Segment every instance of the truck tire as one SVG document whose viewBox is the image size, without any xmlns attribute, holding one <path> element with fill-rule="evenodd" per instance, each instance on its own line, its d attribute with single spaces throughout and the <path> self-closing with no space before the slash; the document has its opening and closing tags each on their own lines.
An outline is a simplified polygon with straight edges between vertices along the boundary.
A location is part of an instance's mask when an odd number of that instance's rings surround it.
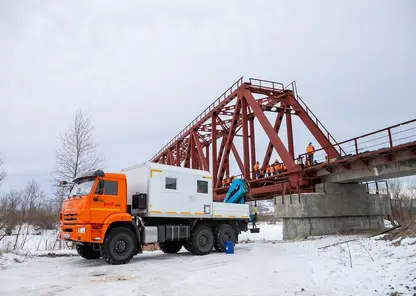
<svg viewBox="0 0 416 296">
<path fill-rule="evenodd" d="M 133 257 L 136 253 L 137 247 L 137 241 L 133 232 L 129 229 L 125 227 L 116 227 L 109 230 L 104 242 L 101 246 L 101 254 L 105 261 L 111 264 L 116 265 L 128 263 Z"/>
<path fill-rule="evenodd" d="M 232 226 L 228 224 L 221 224 L 216 228 L 214 232 L 215 238 L 214 247 L 216 251 L 220 252 L 224 252 L 225 248 L 225 242 L 228 241 L 232 241 L 234 246 L 236 239 L 236 233 Z"/>
<path fill-rule="evenodd" d="M 101 257 L 100 251 L 98 251 L 94 250 L 92 246 L 86 245 L 76 245 L 76 250 L 78 254 L 82 257 L 86 259 L 97 259 Z"/>
<path fill-rule="evenodd" d="M 205 225 L 199 225 L 193 230 L 190 238 L 188 242 L 187 243 L 187 248 L 188 246 L 190 252 L 195 255 L 205 255 L 210 253 L 213 247 L 214 243 L 214 236 L 212 231 L 211 228 Z"/>
<path fill-rule="evenodd" d="M 182 248 L 183 244 L 184 243 L 178 242 L 166 242 L 162 243 L 159 243 L 159 246 L 161 250 L 165 253 L 170 254 L 178 253 L 181 248 Z"/>
</svg>

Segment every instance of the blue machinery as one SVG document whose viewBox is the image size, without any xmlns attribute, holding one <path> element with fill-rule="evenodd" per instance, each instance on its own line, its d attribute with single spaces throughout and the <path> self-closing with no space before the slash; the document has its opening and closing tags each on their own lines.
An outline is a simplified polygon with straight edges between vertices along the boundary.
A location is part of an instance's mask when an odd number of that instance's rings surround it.
<svg viewBox="0 0 416 296">
<path fill-rule="evenodd" d="M 225 198 L 223 202 L 228 203 L 232 203 L 243 204 L 245 203 L 246 195 L 249 191 L 250 189 L 248 183 L 243 179 L 235 179 L 231 184 L 226 194 Z M 252 227 L 249 232 L 255 233 L 259 233 L 260 229 L 256 227 L 257 213 L 257 206 L 255 203 L 254 210 L 252 206 L 251 208 L 250 206 L 250 222 L 252 222 L 253 229 Z"/>
</svg>

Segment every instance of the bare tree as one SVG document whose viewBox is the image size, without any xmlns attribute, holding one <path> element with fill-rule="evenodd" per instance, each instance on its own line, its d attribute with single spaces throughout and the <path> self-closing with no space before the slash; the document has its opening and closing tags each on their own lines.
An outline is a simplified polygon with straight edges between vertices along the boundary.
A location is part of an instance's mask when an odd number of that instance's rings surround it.
<svg viewBox="0 0 416 296">
<path fill-rule="evenodd" d="M 406 188 L 400 180 L 396 179 L 388 182 L 389 184 L 389 191 L 391 199 L 390 200 L 392 212 L 392 216 L 390 220 L 394 226 L 396 221 L 401 224 L 407 223 L 416 217 L 416 183 L 412 183 Z"/>
<path fill-rule="evenodd" d="M 6 175 L 6 173 L 2 170 L 0 168 L 0 183 L 1 185 L 1 183 L 4 179 Z M 4 162 L 4 158 L 0 150 L 0 167 L 1 168 Z"/>
<path fill-rule="evenodd" d="M 98 143 L 93 140 L 93 134 L 92 136 L 93 126 L 90 117 L 84 114 L 82 110 L 78 110 L 73 121 L 63 134 L 59 136 L 60 147 L 57 151 L 56 158 L 56 168 L 53 170 L 52 175 L 53 180 L 56 185 L 61 181 L 71 181 L 77 176 L 82 173 L 102 167 L 104 161 L 104 157 L 102 153 L 98 153 Z M 65 189 L 57 187 L 56 194 L 58 204 L 67 193 Z"/>
</svg>

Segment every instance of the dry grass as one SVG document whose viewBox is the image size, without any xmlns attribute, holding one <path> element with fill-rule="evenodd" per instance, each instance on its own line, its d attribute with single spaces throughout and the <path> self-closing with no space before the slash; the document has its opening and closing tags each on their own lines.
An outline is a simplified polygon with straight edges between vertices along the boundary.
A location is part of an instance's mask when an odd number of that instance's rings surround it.
<svg viewBox="0 0 416 296">
<path fill-rule="evenodd" d="M 399 238 L 403 239 L 409 237 L 416 237 L 416 218 L 405 223 L 400 227 L 398 228 L 393 230 L 387 234 L 383 238 L 390 241 L 395 240 Z"/>
</svg>

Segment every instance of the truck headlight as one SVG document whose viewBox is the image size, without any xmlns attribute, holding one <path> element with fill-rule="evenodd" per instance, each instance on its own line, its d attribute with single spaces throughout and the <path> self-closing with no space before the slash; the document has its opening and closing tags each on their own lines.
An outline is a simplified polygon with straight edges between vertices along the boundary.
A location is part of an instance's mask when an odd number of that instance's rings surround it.
<svg viewBox="0 0 416 296">
<path fill-rule="evenodd" d="M 85 233 L 85 227 L 80 227 L 82 228 L 78 228 L 78 233 Z"/>
</svg>

